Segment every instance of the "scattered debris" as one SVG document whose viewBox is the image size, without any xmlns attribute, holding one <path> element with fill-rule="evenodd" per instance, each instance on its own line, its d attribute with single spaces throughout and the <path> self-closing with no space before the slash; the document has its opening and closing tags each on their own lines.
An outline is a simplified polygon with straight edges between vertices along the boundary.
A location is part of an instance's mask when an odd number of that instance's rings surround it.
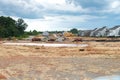
<svg viewBox="0 0 120 80">
<path fill-rule="evenodd" d="M 85 49 L 81 48 L 83 49 L 79 49 L 79 51 L 85 51 Z"/>
<path fill-rule="evenodd" d="M 73 42 L 82 42 L 82 38 L 77 38 L 72 41 Z"/>
<path fill-rule="evenodd" d="M 64 32 L 63 35 L 65 37 L 73 37 L 75 35 L 69 32 Z"/>
<path fill-rule="evenodd" d="M 63 42 L 65 39 L 66 38 L 60 37 L 55 40 L 58 42 Z"/>
<path fill-rule="evenodd" d="M 39 38 L 36 37 L 31 39 L 33 40 L 31 41 L 41 41 L 41 38 L 37 37 Z"/>
<path fill-rule="evenodd" d="M 50 39 L 47 41 L 53 42 L 56 40 L 54 39 Z"/>
<path fill-rule="evenodd" d="M 38 47 L 34 48 L 37 49 L 41 49 Z"/>
</svg>

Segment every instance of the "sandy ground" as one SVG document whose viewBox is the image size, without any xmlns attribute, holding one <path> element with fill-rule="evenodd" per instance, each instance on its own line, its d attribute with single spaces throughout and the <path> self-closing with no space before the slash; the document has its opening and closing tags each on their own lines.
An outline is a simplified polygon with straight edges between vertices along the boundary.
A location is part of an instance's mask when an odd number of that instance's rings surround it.
<svg viewBox="0 0 120 80">
<path fill-rule="evenodd" d="M 120 75 L 120 42 L 82 42 L 89 45 L 88 47 L 83 47 L 85 48 L 79 47 L 56 47 L 32 46 L 10 46 L 1 44 L 0 47 L 0 80 L 92 80 L 97 77 L 108 75 Z"/>
</svg>

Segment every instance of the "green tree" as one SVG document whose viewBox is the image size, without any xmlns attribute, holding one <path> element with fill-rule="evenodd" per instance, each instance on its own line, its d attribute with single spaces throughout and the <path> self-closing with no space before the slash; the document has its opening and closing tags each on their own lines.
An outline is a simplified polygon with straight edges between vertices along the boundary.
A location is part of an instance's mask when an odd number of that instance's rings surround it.
<svg viewBox="0 0 120 80">
<path fill-rule="evenodd" d="M 0 37 L 7 37 L 16 35 L 17 31 L 15 23 L 15 19 L 14 21 L 13 19 L 9 17 L 5 17 L 1 16 L 0 19 Z"/>
<path fill-rule="evenodd" d="M 16 21 L 10 17 L 8 17 L 0 16 L 0 37 L 3 38 L 9 37 L 13 37 L 16 36 L 14 37 L 21 36 L 23 33 L 24 35 L 24 30 L 26 29 L 27 25 L 24 21 L 25 20 L 19 19 L 17 20 L 19 21 Z"/>
<path fill-rule="evenodd" d="M 35 30 L 33 30 L 32 34 L 34 35 L 38 35 L 40 33 Z"/>
<path fill-rule="evenodd" d="M 24 22 L 24 20 L 20 18 L 20 20 L 19 18 L 16 22 L 17 29 L 19 30 L 19 34 L 21 35 L 24 34 L 24 30 L 26 29 L 28 25 Z"/>
<path fill-rule="evenodd" d="M 78 30 L 75 28 L 71 29 L 70 32 L 74 34 L 78 34 Z"/>
</svg>

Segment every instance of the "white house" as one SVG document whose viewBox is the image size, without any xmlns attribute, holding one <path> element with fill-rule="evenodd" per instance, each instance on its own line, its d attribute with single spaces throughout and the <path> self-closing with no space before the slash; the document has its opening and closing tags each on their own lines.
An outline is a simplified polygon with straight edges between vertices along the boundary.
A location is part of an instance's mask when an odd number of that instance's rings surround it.
<svg viewBox="0 0 120 80">
<path fill-rule="evenodd" d="M 116 36 L 114 37 L 120 36 L 120 25 L 116 26 L 112 28 L 110 28 L 107 34 L 107 36 Z"/>
<path fill-rule="evenodd" d="M 44 36 L 49 36 L 49 32 L 47 31 L 46 31 L 41 34 Z"/>
<path fill-rule="evenodd" d="M 103 37 L 107 35 L 107 32 L 108 30 L 106 26 L 104 27 L 103 27 L 99 29 L 95 32 L 95 36 L 98 37 Z"/>
<path fill-rule="evenodd" d="M 87 37 L 90 36 L 91 30 L 80 30 L 78 34 L 78 36 L 83 36 Z"/>
<path fill-rule="evenodd" d="M 95 32 L 99 29 L 97 28 L 95 28 L 95 29 L 91 31 L 90 36 L 93 37 L 95 36 Z"/>
<path fill-rule="evenodd" d="M 91 32 L 90 36 L 97 37 L 103 37 L 107 35 L 107 32 L 108 30 L 106 26 L 105 26 L 101 28 L 96 28 Z"/>
</svg>

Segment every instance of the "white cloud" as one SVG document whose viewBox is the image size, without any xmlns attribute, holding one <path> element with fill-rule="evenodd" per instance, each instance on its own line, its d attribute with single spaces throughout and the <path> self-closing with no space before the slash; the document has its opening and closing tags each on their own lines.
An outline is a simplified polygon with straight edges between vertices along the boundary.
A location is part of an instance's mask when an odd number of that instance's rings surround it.
<svg viewBox="0 0 120 80">
<path fill-rule="evenodd" d="M 115 1 L 111 3 L 110 7 L 113 9 L 119 8 L 120 6 L 120 1 Z"/>
<path fill-rule="evenodd" d="M 96 4 L 94 4 L 95 6 L 90 7 L 86 6 L 83 7 L 84 4 L 80 4 L 81 1 L 82 3 L 82 0 L 70 0 L 70 2 L 67 2 L 67 0 L 0 0 L 1 5 L 0 6 L 2 5 L 2 7 L 0 7 L 0 14 L 8 13 L 5 15 L 12 16 L 17 16 L 13 18 L 16 19 L 19 17 L 23 18 L 28 25 L 29 25 L 27 29 L 26 29 L 27 31 L 36 29 L 36 30 L 40 31 L 53 30 L 66 30 L 71 28 L 72 27 L 79 26 L 83 23 L 84 24 L 91 22 L 92 20 L 94 21 L 96 20 L 106 18 L 103 16 L 104 17 L 98 16 L 102 8 L 100 6 L 99 10 L 100 9 L 99 11 L 98 8 L 96 8 Z M 107 4 L 107 6 L 104 11 L 105 12 L 120 12 L 120 10 L 118 10 L 120 6 L 120 1 L 118 0 L 103 0 L 103 2 L 107 1 L 109 3 L 105 3 Z M 77 6 L 76 4 L 78 1 L 80 3 Z M 95 0 L 92 2 L 97 1 Z M 72 1 L 76 1 L 76 3 L 75 2 Z M 101 5 L 102 7 L 102 2 Z M 87 0 L 86 1 L 87 3 Z"/>
<path fill-rule="evenodd" d="M 43 21 L 39 19 L 28 19 L 30 20 L 26 19 L 25 18 L 25 22 L 28 23 L 29 26 L 28 27 L 26 30 L 27 31 L 33 30 L 42 31 L 50 31 L 63 30 L 69 30 L 69 27 L 64 27 L 60 25 L 62 25 L 64 24 L 58 25 L 61 24 L 56 21 L 57 22 L 48 21 L 44 21 L 43 19 Z"/>
<path fill-rule="evenodd" d="M 31 17 L 32 14 L 32 17 L 38 16 L 39 18 L 39 13 L 41 9 L 39 8 L 41 7 L 37 7 L 37 6 L 33 4 L 35 2 L 31 2 L 26 0 L 0 0 L 1 5 L 0 6 L 0 10 L 1 10 L 6 14 L 10 16 L 14 16 L 25 17 L 26 16 L 27 17 Z"/>
<path fill-rule="evenodd" d="M 100 15 L 100 17 L 88 15 L 77 15 L 79 16 L 71 15 L 63 15 L 59 16 L 45 16 L 44 19 L 46 21 L 57 21 L 62 22 L 62 21 L 66 22 L 64 21 L 75 22 L 85 22 L 92 19 L 103 18 L 106 18 L 104 16 L 102 17 Z"/>
<path fill-rule="evenodd" d="M 52 31 L 59 30 L 67 30 L 72 29 L 70 28 L 74 26 L 78 26 L 82 23 L 85 23 L 90 20 L 95 19 L 101 18 L 105 18 L 106 17 L 101 17 L 86 15 L 83 15 L 79 16 L 46 16 L 42 19 L 24 19 L 27 24 L 28 24 L 28 29 L 27 27 L 26 31 L 35 30 L 33 29 L 40 31 L 45 31 L 49 30 L 51 31 L 54 30 Z"/>
<path fill-rule="evenodd" d="M 1 2 L 3 6 L 7 8 L 9 12 L 7 13 L 13 13 L 13 15 L 8 15 L 11 16 L 15 16 L 12 18 L 17 19 L 18 17 L 22 17 L 28 25 L 27 31 L 36 29 L 36 30 L 40 31 L 51 30 L 64 30 L 68 29 L 72 26 L 73 26 L 78 22 L 85 22 L 85 21 L 90 19 L 90 16 L 85 15 L 83 16 L 79 16 L 69 15 L 69 12 L 75 12 L 79 13 L 82 12 L 86 12 L 89 10 L 87 9 L 83 9 L 82 6 L 78 5 L 76 5 L 72 2 L 68 3 L 68 2 L 65 1 L 67 0 L 0 0 L 0 4 Z M 37 14 L 37 19 L 29 19 L 29 13 L 31 17 L 31 13 L 32 14 L 33 14 L 32 16 L 36 16 Z M 68 12 L 68 14 L 66 13 L 68 15 L 65 15 L 58 12 Z M 27 18 L 23 18 L 21 15 L 21 14 L 27 16 L 28 16 Z M 53 11 L 59 11 L 55 14 L 51 12 Z M 40 18 L 41 15 L 44 18 Z M 48 11 L 48 12 L 45 11 L 49 10 Z"/>
<path fill-rule="evenodd" d="M 105 9 L 104 8 L 103 12 L 112 13 L 110 12 L 117 14 L 119 14 L 120 12 L 120 0 L 105 0 L 107 1 Z"/>
<path fill-rule="evenodd" d="M 53 10 L 57 10 L 70 11 L 76 12 L 77 11 L 82 11 L 80 12 L 84 11 L 83 12 L 88 10 L 82 8 L 79 4 L 79 6 L 76 6 L 74 3 L 70 2 L 72 3 L 67 3 L 66 0 L 33 0 L 31 1 L 36 1 L 34 2 L 38 5 L 42 5 L 45 9 Z"/>
<path fill-rule="evenodd" d="M 6 8 L 9 9 L 9 13 L 16 12 L 17 12 L 16 16 L 17 15 L 19 15 L 18 13 L 25 15 L 24 14 L 28 15 L 26 14 L 35 14 L 35 16 L 37 15 L 38 17 L 43 15 L 52 13 L 52 11 L 71 12 L 76 12 L 80 13 L 89 12 L 89 10 L 87 9 L 83 9 L 81 5 L 75 5 L 74 2 L 69 3 L 65 0 L 1 0 L 0 3 L 5 6 L 11 6 Z M 48 11 L 49 11 L 49 13 L 45 12 Z"/>
</svg>

